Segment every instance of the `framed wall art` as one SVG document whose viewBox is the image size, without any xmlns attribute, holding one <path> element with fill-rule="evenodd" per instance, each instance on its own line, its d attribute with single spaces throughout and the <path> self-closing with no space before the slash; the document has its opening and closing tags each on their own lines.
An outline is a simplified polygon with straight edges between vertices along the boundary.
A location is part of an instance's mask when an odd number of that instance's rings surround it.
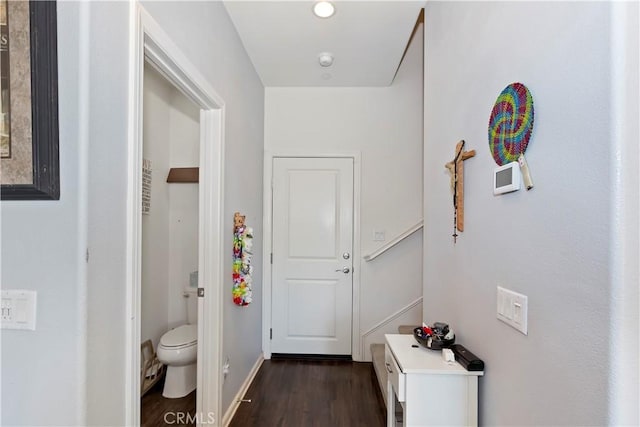
<svg viewBox="0 0 640 427">
<path fill-rule="evenodd" d="M 57 61 L 57 18 L 55 1 L 38 1 L 0 0 L 0 38 L 1 42 L 0 59 L 1 76 L 0 81 L 0 109 L 1 113 L 0 128 L 0 199 L 5 200 L 60 200 Z"/>
</svg>

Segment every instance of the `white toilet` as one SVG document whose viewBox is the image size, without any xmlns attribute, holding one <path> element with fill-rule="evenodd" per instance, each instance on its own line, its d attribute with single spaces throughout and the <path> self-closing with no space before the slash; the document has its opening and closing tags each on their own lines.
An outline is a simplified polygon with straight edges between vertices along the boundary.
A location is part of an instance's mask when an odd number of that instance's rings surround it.
<svg viewBox="0 0 640 427">
<path fill-rule="evenodd" d="M 184 292 L 187 299 L 187 318 L 188 324 L 177 327 L 167 332 L 161 337 L 157 352 L 158 359 L 167 366 L 166 377 L 163 392 L 163 397 L 170 398 L 178 398 L 186 396 L 196 388 L 197 372 L 197 289 L 189 288 Z"/>
</svg>

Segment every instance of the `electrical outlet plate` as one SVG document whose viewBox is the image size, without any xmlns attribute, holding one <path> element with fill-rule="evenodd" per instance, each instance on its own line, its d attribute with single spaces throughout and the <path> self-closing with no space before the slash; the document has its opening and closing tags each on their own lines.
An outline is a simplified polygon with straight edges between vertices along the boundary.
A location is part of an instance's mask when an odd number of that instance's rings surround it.
<svg viewBox="0 0 640 427">
<path fill-rule="evenodd" d="M 528 335 L 528 296 L 497 286 L 497 318 L 525 335 Z"/>
<path fill-rule="evenodd" d="M 384 230 L 374 230 L 373 235 L 373 241 L 385 241 L 386 239 L 386 234 Z"/>
<path fill-rule="evenodd" d="M 36 322 L 36 306 L 37 292 L 28 290 L 2 290 L 1 295 L 1 329 L 8 329 L 35 330 Z"/>
</svg>

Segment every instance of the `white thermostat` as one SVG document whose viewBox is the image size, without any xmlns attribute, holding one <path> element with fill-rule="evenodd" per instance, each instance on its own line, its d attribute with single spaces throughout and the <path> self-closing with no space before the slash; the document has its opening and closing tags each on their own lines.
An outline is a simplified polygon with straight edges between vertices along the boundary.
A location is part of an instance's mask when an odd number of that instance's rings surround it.
<svg viewBox="0 0 640 427">
<path fill-rule="evenodd" d="M 493 190 L 494 195 L 502 194 L 519 190 L 521 186 L 521 174 L 518 162 L 512 162 L 494 169 Z"/>
</svg>

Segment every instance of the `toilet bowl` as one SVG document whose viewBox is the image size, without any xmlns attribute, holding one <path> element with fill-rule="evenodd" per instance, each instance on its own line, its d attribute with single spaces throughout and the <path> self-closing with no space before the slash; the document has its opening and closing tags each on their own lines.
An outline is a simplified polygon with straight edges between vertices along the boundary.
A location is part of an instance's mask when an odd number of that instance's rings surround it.
<svg viewBox="0 0 640 427">
<path fill-rule="evenodd" d="M 167 365 L 167 371 L 162 397 L 171 398 L 178 398 L 186 396 L 196 388 L 197 376 L 197 324 L 187 324 L 178 327 L 167 332 L 161 337 L 157 352 L 157 356 L 160 362 Z"/>
</svg>

